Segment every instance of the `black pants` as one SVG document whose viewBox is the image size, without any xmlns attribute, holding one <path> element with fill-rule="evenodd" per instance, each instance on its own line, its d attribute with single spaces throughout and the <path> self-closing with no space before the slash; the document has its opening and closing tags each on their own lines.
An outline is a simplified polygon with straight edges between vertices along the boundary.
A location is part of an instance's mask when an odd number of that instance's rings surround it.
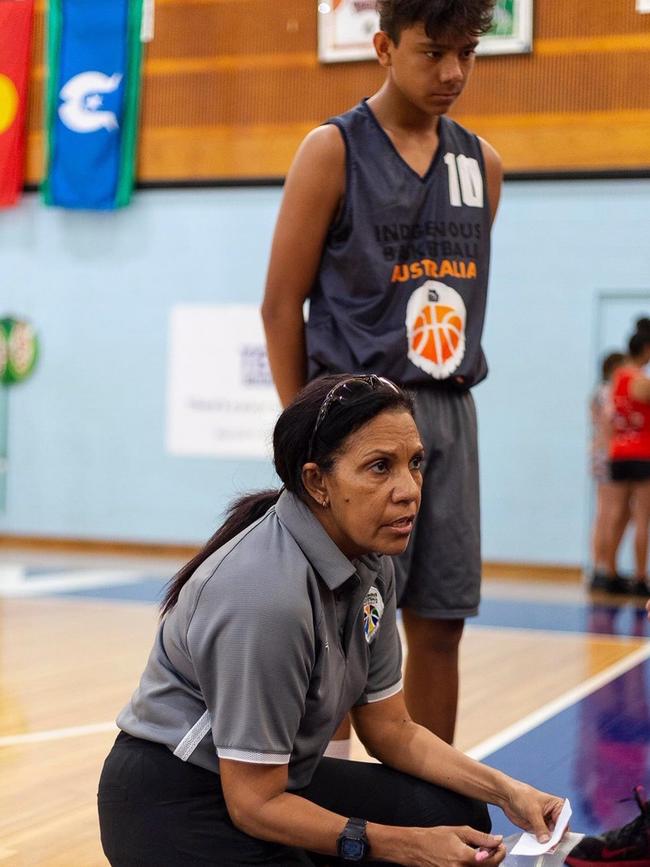
<svg viewBox="0 0 650 867">
<path fill-rule="evenodd" d="M 245 865 L 275 865 L 279 867 L 308 867 L 343 864 L 337 858 L 313 854 L 252 838 L 236 828 L 229 819 L 218 775 L 180 760 L 165 747 L 121 733 L 105 762 L 100 781 L 98 797 L 102 846 L 112 867 L 239 867 Z M 384 824 L 402 826 L 468 825 L 483 831 L 490 831 L 490 820 L 485 805 L 380 765 L 325 758 L 320 764 L 309 786 L 295 793 L 346 817 L 358 817 Z"/>
</svg>

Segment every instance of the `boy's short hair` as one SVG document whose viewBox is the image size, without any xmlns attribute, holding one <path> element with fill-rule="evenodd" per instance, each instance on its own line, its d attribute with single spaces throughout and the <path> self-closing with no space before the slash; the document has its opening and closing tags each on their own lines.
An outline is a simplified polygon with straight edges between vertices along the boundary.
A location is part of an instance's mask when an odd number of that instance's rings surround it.
<svg viewBox="0 0 650 867">
<path fill-rule="evenodd" d="M 377 10 L 380 16 L 380 29 L 388 35 L 397 46 L 403 29 L 422 23 L 426 33 L 432 40 L 436 35 L 453 33 L 473 35 L 477 37 L 488 31 L 491 25 L 495 0 L 377 0 Z"/>
</svg>

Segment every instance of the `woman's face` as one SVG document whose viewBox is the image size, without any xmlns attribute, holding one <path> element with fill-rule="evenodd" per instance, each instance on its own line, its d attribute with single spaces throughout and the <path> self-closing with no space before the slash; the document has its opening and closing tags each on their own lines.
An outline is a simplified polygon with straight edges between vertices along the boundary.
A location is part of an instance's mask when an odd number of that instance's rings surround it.
<svg viewBox="0 0 650 867">
<path fill-rule="evenodd" d="M 320 489 L 328 504 L 327 508 L 316 505 L 315 512 L 339 548 L 350 558 L 372 552 L 395 555 L 405 551 L 421 499 L 423 447 L 414 420 L 407 411 L 383 411 L 346 439 L 331 471 L 319 476 Z"/>
</svg>

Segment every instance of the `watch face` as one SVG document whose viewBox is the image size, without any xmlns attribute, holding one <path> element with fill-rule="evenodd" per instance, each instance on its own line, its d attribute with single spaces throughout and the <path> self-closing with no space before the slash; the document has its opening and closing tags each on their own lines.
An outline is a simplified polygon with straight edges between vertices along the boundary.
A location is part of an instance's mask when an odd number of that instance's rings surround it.
<svg viewBox="0 0 650 867">
<path fill-rule="evenodd" d="M 363 841 L 349 838 L 343 838 L 340 853 L 344 859 L 355 860 L 361 860 L 365 854 L 365 845 Z"/>
</svg>

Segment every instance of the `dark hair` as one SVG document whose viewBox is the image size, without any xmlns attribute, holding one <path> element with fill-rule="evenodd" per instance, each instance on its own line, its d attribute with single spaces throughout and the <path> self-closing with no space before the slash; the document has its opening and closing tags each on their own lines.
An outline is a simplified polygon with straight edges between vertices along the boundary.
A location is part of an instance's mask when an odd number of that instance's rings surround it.
<svg viewBox="0 0 650 867">
<path fill-rule="evenodd" d="M 650 330 L 639 329 L 635 332 L 629 340 L 628 346 L 630 357 L 635 358 L 641 355 L 646 347 L 650 345 Z"/>
<path fill-rule="evenodd" d="M 305 463 L 313 461 L 325 472 L 330 472 L 348 436 L 385 411 L 404 411 L 413 415 L 413 404 L 407 393 L 378 377 L 356 377 L 345 374 L 322 377 L 307 385 L 285 409 L 278 418 L 273 435 L 273 452 L 275 469 L 285 489 L 304 500 L 308 497 L 302 481 L 302 470 Z M 203 547 L 168 583 L 161 606 L 162 616 L 174 607 L 183 586 L 204 560 L 264 514 L 278 499 L 282 490 L 272 489 L 245 494 L 229 505 L 224 522 Z M 316 425 L 322 406 L 335 387 L 339 387 L 344 383 L 360 383 L 359 387 L 346 392 L 345 399 L 331 400 L 315 432 Z"/>
<path fill-rule="evenodd" d="M 380 29 L 388 34 L 397 46 L 403 29 L 422 23 L 428 37 L 432 39 L 441 34 L 470 34 L 477 37 L 487 32 L 491 25 L 495 0 L 377 0 L 377 8 L 380 18 Z"/>
<path fill-rule="evenodd" d="M 617 367 L 624 363 L 625 357 L 623 353 L 617 352 L 612 352 L 605 356 L 602 361 L 602 379 L 604 382 L 608 381 Z"/>
<path fill-rule="evenodd" d="M 650 318 L 646 317 L 642 317 L 637 320 L 636 325 L 636 333 L 646 332 L 650 332 Z"/>
</svg>

